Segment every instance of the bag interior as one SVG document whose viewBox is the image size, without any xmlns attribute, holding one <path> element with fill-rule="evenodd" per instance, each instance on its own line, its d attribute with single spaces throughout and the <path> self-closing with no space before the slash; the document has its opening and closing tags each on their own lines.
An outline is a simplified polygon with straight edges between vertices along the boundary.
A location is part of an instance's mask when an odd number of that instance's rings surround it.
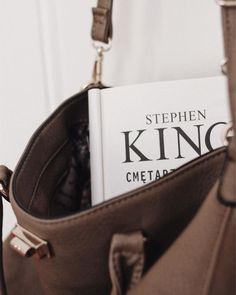
<svg viewBox="0 0 236 295">
<path fill-rule="evenodd" d="M 19 206 L 29 213 L 37 217 L 50 219 L 63 217 L 86 210 L 91 208 L 90 173 L 89 152 L 89 134 L 88 111 L 88 91 L 84 91 L 76 95 L 63 103 L 42 125 L 35 133 L 31 139 L 16 169 L 13 180 L 12 191 L 14 197 Z M 222 165 L 216 164 L 215 178 L 210 178 L 206 186 L 206 190 L 210 188 L 219 175 L 221 170 Z M 203 196 L 196 196 L 194 190 L 189 192 L 189 200 L 196 197 L 203 201 Z M 202 178 L 196 178 L 196 187 L 201 185 Z"/>
<path fill-rule="evenodd" d="M 91 204 L 90 181 L 90 175 L 88 133 L 88 99 L 87 90 L 68 100 L 59 107 L 39 128 L 32 137 L 15 171 L 12 186 L 12 193 L 17 203 L 26 211 L 39 218 L 53 218 L 65 216 L 80 211 L 90 208 Z"/>
<path fill-rule="evenodd" d="M 11 185 L 11 196 L 23 210 L 40 219 L 56 219 L 86 211 L 90 217 L 86 219 L 86 227 L 89 232 L 97 226 L 97 220 L 93 214 L 89 215 L 91 209 L 90 172 L 88 139 L 89 135 L 88 116 L 88 93 L 84 91 L 63 103 L 42 125 L 35 133 L 31 139 L 15 171 Z M 146 245 L 148 255 L 146 259 L 146 271 L 154 263 L 179 235 L 193 218 L 222 171 L 225 158 L 225 148 L 221 148 L 187 164 L 162 178 L 135 190 L 99 205 L 103 207 L 102 216 L 98 217 L 101 225 L 99 231 L 105 240 L 110 238 L 113 232 L 133 231 L 140 228 L 149 241 Z M 125 199 L 121 203 L 120 198 Z M 81 230 L 84 226 L 80 224 Z M 130 212 L 137 212 L 131 215 Z M 114 206 L 109 206 L 111 202 Z M 126 216 L 123 221 L 122 216 Z"/>
</svg>

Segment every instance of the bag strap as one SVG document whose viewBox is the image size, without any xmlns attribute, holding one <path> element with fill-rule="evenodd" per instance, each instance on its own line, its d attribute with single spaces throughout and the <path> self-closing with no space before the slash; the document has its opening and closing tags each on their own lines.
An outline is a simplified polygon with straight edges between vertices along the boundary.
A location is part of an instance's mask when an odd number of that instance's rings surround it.
<svg viewBox="0 0 236 295">
<path fill-rule="evenodd" d="M 217 2 L 222 8 L 222 20 L 224 37 L 225 57 L 226 65 L 225 69 L 228 80 L 229 100 L 231 112 L 231 116 L 233 125 L 232 127 L 234 135 L 231 140 L 228 147 L 227 160 L 221 177 L 220 182 L 218 193 L 218 200 L 222 203 L 227 206 L 236 206 L 236 184 L 235 180 L 236 172 L 236 0 L 217 0 Z"/>
<path fill-rule="evenodd" d="M 12 171 L 7 168 L 6 166 L 0 165 L 0 294 L 5 295 L 7 294 L 4 276 L 3 265 L 3 258 L 2 239 L 3 211 L 2 198 L 6 198 L 4 199 L 8 200 L 9 187 L 11 175 L 12 175 Z"/>
<path fill-rule="evenodd" d="M 93 20 L 91 36 L 94 41 L 99 41 L 107 44 L 112 37 L 112 7 L 113 1 L 111 0 L 98 0 L 97 5 L 98 6 L 92 9 L 93 15 Z"/>
<path fill-rule="evenodd" d="M 218 4 L 222 7 L 222 18 L 224 37 L 225 54 L 226 60 L 225 58 L 226 64 L 226 72 L 228 79 L 228 84 L 230 103 L 231 114 L 233 125 L 234 136 L 232 142 L 229 147 L 229 154 L 230 158 L 236 161 L 236 0 L 227 0 L 221 1 L 217 0 Z"/>
<path fill-rule="evenodd" d="M 3 210 L 2 199 L 0 196 L 0 240 L 1 238 L 0 243 L 0 294 L 5 295 L 7 295 L 5 282 L 3 266 L 3 248 L 2 237 L 3 219 Z"/>
</svg>

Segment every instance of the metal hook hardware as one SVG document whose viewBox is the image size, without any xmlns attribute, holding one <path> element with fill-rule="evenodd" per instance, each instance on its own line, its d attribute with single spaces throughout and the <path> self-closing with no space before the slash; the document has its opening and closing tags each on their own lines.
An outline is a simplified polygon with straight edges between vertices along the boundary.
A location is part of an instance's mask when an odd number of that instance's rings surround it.
<svg viewBox="0 0 236 295">
<path fill-rule="evenodd" d="M 13 237 L 12 238 L 10 242 L 10 247 L 14 250 L 19 254 L 24 257 L 30 257 L 35 256 L 40 259 L 46 257 L 51 257 L 47 241 L 43 240 L 27 230 L 22 227 L 21 227 L 18 223 L 14 229 L 13 229 L 11 233 Z"/>
<path fill-rule="evenodd" d="M 224 58 L 221 64 L 221 72 L 225 75 L 227 75 L 228 69 L 227 70 L 228 59 L 226 58 Z"/>
<path fill-rule="evenodd" d="M 108 45 L 104 45 L 103 43 L 99 42 L 94 42 L 92 43 L 97 53 L 94 64 L 92 78 L 92 84 L 94 84 L 103 85 L 102 80 L 102 67 L 103 63 L 104 53 L 105 52 L 109 51 L 111 48 L 111 40 L 110 38 Z"/>
<path fill-rule="evenodd" d="M 3 182 L 0 181 L 0 195 L 2 195 L 8 202 L 9 200 L 9 198 L 8 191 Z"/>
<path fill-rule="evenodd" d="M 92 80 L 94 84 L 102 84 L 102 71 L 103 55 L 103 50 L 101 46 L 98 50 L 97 48 L 97 55 L 95 60 L 93 69 Z"/>
<path fill-rule="evenodd" d="M 233 134 L 233 125 L 231 122 L 227 124 L 225 130 L 223 134 L 223 142 L 224 146 L 228 146 L 231 139 L 234 135 Z"/>
</svg>

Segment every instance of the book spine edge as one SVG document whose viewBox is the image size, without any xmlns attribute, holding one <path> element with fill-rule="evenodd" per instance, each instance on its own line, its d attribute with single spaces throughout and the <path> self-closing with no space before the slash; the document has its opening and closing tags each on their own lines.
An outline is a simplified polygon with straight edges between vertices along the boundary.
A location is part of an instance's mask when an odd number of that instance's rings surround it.
<svg viewBox="0 0 236 295">
<path fill-rule="evenodd" d="M 93 89 L 89 91 L 89 113 L 90 147 L 90 156 L 91 178 L 91 182 L 92 206 L 100 203 L 104 201 L 103 174 L 103 166 L 102 143 L 101 108 L 101 91 L 98 89 Z"/>
</svg>

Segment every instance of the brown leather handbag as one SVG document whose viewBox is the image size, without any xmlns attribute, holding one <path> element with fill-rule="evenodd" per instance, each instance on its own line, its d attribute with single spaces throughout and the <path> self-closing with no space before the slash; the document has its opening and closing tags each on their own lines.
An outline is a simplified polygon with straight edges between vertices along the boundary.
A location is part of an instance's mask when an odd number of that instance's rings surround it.
<svg viewBox="0 0 236 295">
<path fill-rule="evenodd" d="M 41 126 L 32 137 L 13 174 L 5 167 L 1 166 L 0 173 L 1 195 L 10 200 L 17 219 L 18 223 L 3 245 L 3 270 L 0 279 L 1 294 L 18 295 L 29 294 L 38 295 L 42 294 L 63 295 L 75 294 L 88 295 L 110 294 L 147 295 L 236 295 L 236 136 L 231 138 L 228 147 L 215 150 L 185 165 L 162 179 L 94 207 L 90 208 L 90 187 L 88 137 L 88 87 L 81 92 L 63 103 Z M 229 93 L 234 135 L 236 130 L 236 0 L 223 0 L 218 2 L 222 7 L 225 47 Z M 107 43 L 111 35 L 111 1 L 106 0 L 98 2 L 98 7 L 94 9 L 94 23 L 92 35 L 94 39 Z M 89 87 L 102 87 L 98 84 Z"/>
</svg>

